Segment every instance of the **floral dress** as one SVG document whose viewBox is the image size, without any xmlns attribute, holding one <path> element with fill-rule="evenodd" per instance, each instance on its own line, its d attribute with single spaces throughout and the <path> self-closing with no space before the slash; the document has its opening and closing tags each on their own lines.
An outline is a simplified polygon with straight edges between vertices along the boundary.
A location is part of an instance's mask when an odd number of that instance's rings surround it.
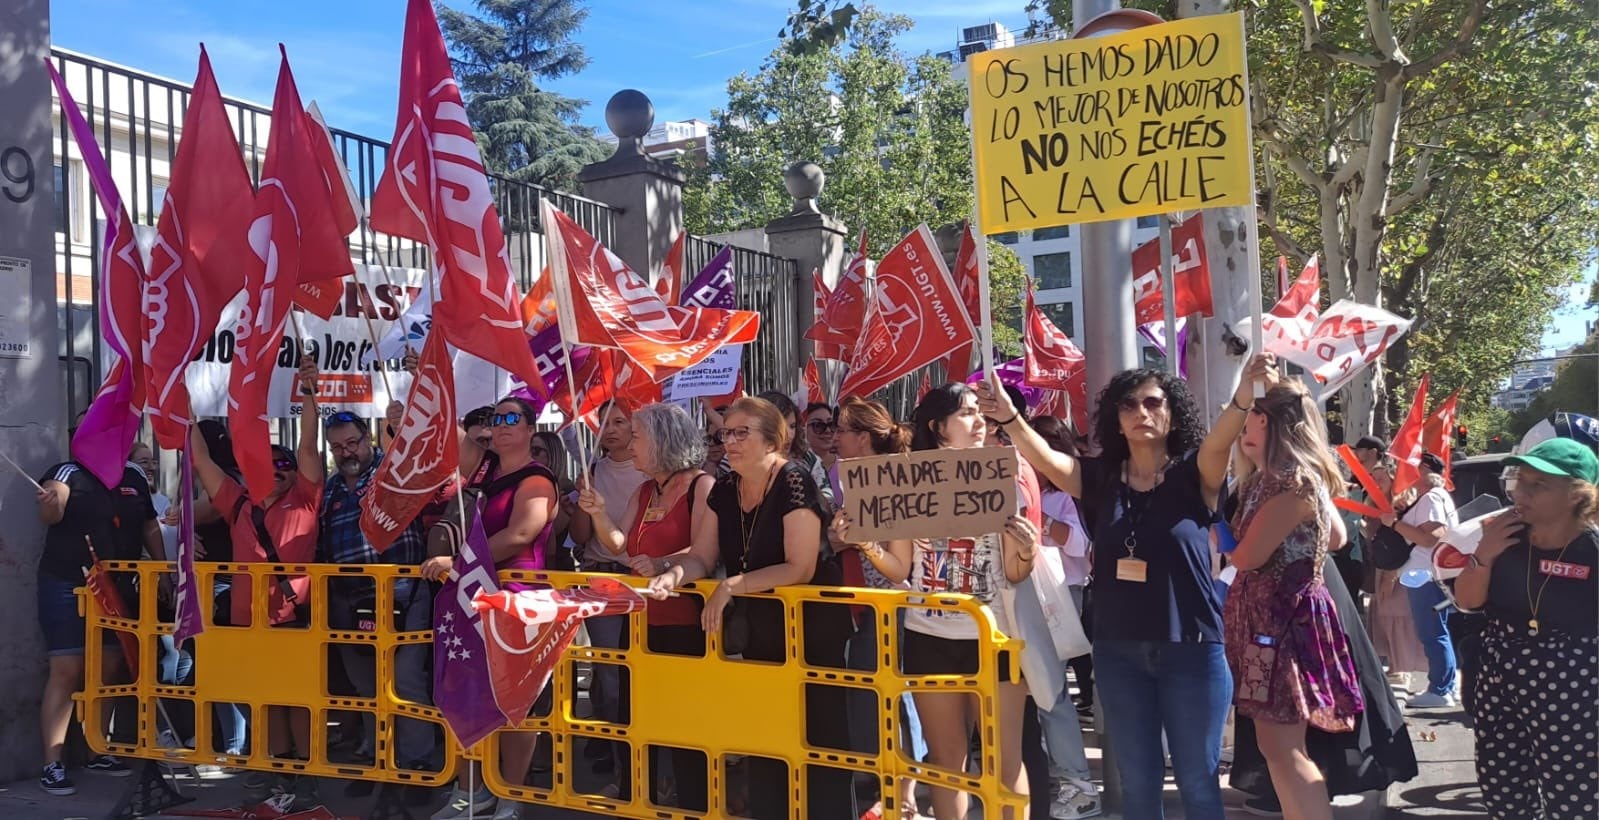
<svg viewBox="0 0 1599 820">
<path fill-rule="evenodd" d="M 1316 517 L 1297 526 L 1261 568 L 1239 572 L 1225 601 L 1224 618 L 1226 656 L 1235 680 L 1235 704 L 1240 713 L 1255 720 L 1282 723 L 1306 722 L 1326 732 L 1351 731 L 1364 703 L 1347 636 L 1322 576 L 1333 507 L 1326 488 L 1316 479 L 1301 473 L 1289 476 L 1253 475 L 1241 487 L 1241 501 L 1232 526 L 1242 542 L 1256 513 L 1271 498 L 1286 491 L 1314 499 Z"/>
</svg>

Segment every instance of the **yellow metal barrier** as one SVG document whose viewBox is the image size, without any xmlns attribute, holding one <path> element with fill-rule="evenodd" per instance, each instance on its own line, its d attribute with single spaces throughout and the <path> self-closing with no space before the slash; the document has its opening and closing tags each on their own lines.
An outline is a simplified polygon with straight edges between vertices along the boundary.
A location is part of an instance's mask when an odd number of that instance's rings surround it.
<svg viewBox="0 0 1599 820">
<path fill-rule="evenodd" d="M 989 611 L 966 596 L 922 596 L 896 591 L 795 586 L 753 597 L 782 612 L 784 663 L 731 659 L 723 653 L 721 634 L 709 635 L 704 656 L 665 654 L 648 649 L 644 611 L 628 616 L 626 650 L 573 645 L 562 658 L 553 678 L 554 707 L 465 751 L 446 740 L 436 766 L 423 770 L 403 768 L 395 755 L 395 723 L 402 718 L 436 724 L 443 738 L 450 738 L 436 707 L 402 700 L 394 690 L 395 649 L 431 642 L 431 631 L 399 632 L 388 617 L 374 618 L 374 631 L 333 630 L 329 625 L 329 582 L 376 585 L 375 612 L 392 613 L 396 580 L 419 577 L 414 567 L 321 565 L 197 564 L 197 588 L 210 591 L 215 576 L 250 575 L 252 624 L 265 624 L 269 579 L 280 574 L 311 577 L 310 627 L 216 626 L 205 597 L 205 631 L 193 641 L 194 681 L 190 687 L 157 681 L 157 646 L 174 626 L 155 618 L 158 582 L 174 568 L 157 562 L 108 563 L 112 573 L 138 577 L 140 618 L 108 618 L 84 590 L 79 591 L 88 624 L 86 688 L 79 698 L 87 741 L 95 752 L 306 775 L 432 786 L 449 784 L 465 759 L 483 760 L 482 778 L 494 795 L 523 802 L 635 817 L 669 818 L 703 816 L 656 803 L 649 764 L 652 748 L 698 752 L 708 764 L 709 816 L 730 815 L 735 761 L 765 758 L 786 767 L 789 817 L 806 817 L 808 775 L 818 767 L 872 777 L 880 785 L 888 815 L 897 814 L 897 781 L 907 778 L 971 792 L 996 819 L 1000 806 L 1024 810 L 1026 800 L 1001 786 L 997 689 L 1001 662 L 1017 680 L 1020 642 L 998 632 Z M 983 749 L 975 773 L 951 771 L 915 761 L 902 751 L 899 696 L 932 691 L 975 696 Z M 976 675 L 914 676 L 899 671 L 901 609 L 962 610 L 982 625 Z M 827 607 L 850 607 L 870 618 L 876 633 L 876 669 L 862 671 L 805 663 L 803 621 Z M 806 688 L 829 687 L 872 696 L 876 739 L 871 752 L 818 746 L 806 741 Z M 591 674 L 607 664 L 620 668 L 630 684 L 629 720 L 616 724 L 578 713 L 580 666 Z M 500 736 L 511 731 L 541 733 L 553 746 L 553 771 L 531 786 L 511 783 L 499 775 Z M 369 698 L 333 695 L 329 686 L 329 650 L 341 644 L 371 645 L 376 656 L 377 696 Z M 372 715 L 376 729 L 372 760 L 329 760 L 327 725 L 341 711 Z M 268 706 L 308 710 L 311 720 L 309 747 L 301 760 L 269 756 Z M 133 683 L 102 685 L 104 630 L 131 632 L 139 640 L 139 667 Z M 628 784 L 620 797 L 606 795 L 581 764 L 584 740 L 605 740 L 625 744 L 616 782 Z M 250 715 L 251 741 L 247 755 L 217 755 L 215 704 L 240 704 Z M 194 745 L 169 750 L 158 743 L 162 707 L 185 702 L 195 707 Z M 133 742 L 116 742 L 101 731 L 100 715 L 120 702 L 132 701 L 137 731 Z M 591 576 L 580 573 L 506 572 L 500 579 L 563 589 L 585 585 Z M 709 596 L 714 581 L 685 586 L 684 597 Z M 644 578 L 619 577 L 625 583 L 642 586 Z"/>
</svg>

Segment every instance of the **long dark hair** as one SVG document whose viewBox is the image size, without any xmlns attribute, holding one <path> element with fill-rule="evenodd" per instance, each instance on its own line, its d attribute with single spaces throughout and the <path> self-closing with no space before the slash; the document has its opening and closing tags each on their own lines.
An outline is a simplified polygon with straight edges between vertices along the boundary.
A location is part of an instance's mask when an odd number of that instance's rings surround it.
<svg viewBox="0 0 1599 820">
<path fill-rule="evenodd" d="M 932 389 L 917 406 L 913 414 L 911 449 L 916 451 L 937 449 L 944 444 L 936 426 L 958 412 L 966 396 L 974 394 L 968 384 L 951 382 Z"/>
<path fill-rule="evenodd" d="M 1162 370 L 1141 368 L 1123 371 L 1112 378 L 1098 397 L 1094 419 L 1095 435 L 1103 457 L 1110 463 L 1126 460 L 1130 455 L 1129 446 L 1120 428 L 1119 407 L 1121 400 L 1145 383 L 1153 381 L 1165 394 L 1170 417 L 1170 428 L 1167 440 L 1167 453 L 1173 457 L 1180 457 L 1197 448 L 1204 439 L 1204 425 L 1195 401 L 1184 380 L 1172 376 Z"/>
</svg>

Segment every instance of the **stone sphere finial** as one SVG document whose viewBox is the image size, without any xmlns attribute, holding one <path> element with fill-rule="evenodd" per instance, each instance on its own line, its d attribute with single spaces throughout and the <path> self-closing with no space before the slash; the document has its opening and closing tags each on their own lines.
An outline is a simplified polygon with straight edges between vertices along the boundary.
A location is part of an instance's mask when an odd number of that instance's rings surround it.
<svg viewBox="0 0 1599 820">
<path fill-rule="evenodd" d="M 819 213 L 816 201 L 825 186 L 825 173 L 816 163 L 809 161 L 797 161 L 788 166 L 784 173 L 785 189 L 794 200 L 794 204 L 791 214 L 812 213 Z"/>
<path fill-rule="evenodd" d="M 654 122 L 654 111 L 652 101 L 643 93 L 634 89 L 624 89 L 613 95 L 607 103 L 605 115 L 607 126 L 618 139 L 617 156 L 643 153 L 641 139 L 650 132 Z"/>
</svg>

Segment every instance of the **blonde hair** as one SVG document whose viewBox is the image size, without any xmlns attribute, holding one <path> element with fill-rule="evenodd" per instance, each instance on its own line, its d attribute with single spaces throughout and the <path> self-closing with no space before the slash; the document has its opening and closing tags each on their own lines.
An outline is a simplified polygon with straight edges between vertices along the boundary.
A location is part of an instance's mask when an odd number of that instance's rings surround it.
<svg viewBox="0 0 1599 820">
<path fill-rule="evenodd" d="M 1332 456 L 1324 418 L 1305 385 L 1297 379 L 1281 381 L 1255 402 L 1251 412 L 1262 414 L 1267 420 L 1266 436 L 1262 456 L 1263 464 L 1255 465 L 1247 458 L 1239 472 L 1242 478 L 1257 469 L 1285 476 L 1301 472 L 1319 480 L 1333 497 L 1343 496 L 1345 484 L 1341 469 Z"/>
<path fill-rule="evenodd" d="M 792 439 L 792 432 L 782 412 L 771 402 L 755 397 L 743 397 L 736 400 L 721 413 L 724 421 L 736 413 L 744 414 L 752 420 L 751 428 L 769 441 L 779 453 L 787 453 Z"/>
<path fill-rule="evenodd" d="M 1586 521 L 1590 526 L 1599 526 L 1599 487 L 1589 482 L 1579 479 L 1571 479 L 1571 485 L 1572 495 L 1576 497 L 1574 512 L 1576 518 Z"/>
</svg>

